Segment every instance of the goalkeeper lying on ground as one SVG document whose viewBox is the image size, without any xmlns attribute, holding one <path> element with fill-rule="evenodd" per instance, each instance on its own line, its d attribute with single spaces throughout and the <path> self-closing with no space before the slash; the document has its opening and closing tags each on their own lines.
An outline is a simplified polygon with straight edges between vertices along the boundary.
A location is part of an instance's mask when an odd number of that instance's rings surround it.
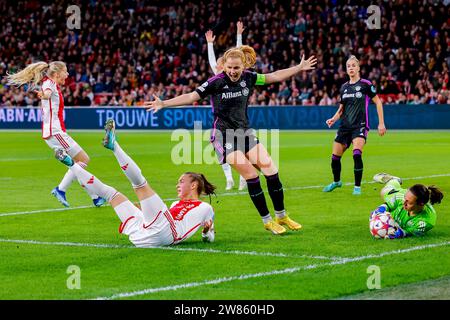
<svg viewBox="0 0 450 320">
<path fill-rule="evenodd" d="M 400 178 L 384 173 L 379 173 L 374 176 L 375 181 L 386 185 L 381 191 L 381 197 L 386 202 L 371 214 L 381 213 L 387 211 L 389 212 L 398 225 L 395 235 L 390 236 L 390 238 L 400 238 L 408 236 L 420 236 L 434 227 L 436 222 L 436 212 L 432 205 L 436 203 L 440 203 L 443 198 L 443 194 L 436 186 L 426 186 L 422 184 L 416 184 L 408 189 L 401 188 L 402 181 Z"/>
</svg>

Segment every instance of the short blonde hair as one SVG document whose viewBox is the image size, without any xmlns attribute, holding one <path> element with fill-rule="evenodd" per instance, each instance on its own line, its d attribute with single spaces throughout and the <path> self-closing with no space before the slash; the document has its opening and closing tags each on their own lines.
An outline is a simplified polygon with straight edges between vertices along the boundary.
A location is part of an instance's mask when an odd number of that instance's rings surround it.
<svg viewBox="0 0 450 320">
<path fill-rule="evenodd" d="M 355 55 L 351 55 L 347 60 L 347 64 L 350 60 L 355 60 L 357 62 L 358 66 L 360 66 L 360 62 Z"/>
<path fill-rule="evenodd" d="M 243 63 L 245 68 L 246 62 L 246 57 L 243 51 L 239 48 L 232 48 L 228 50 L 227 50 L 223 56 L 223 63 L 224 63 L 230 58 L 240 58 Z"/>
<path fill-rule="evenodd" d="M 48 63 L 40 61 L 29 65 L 22 70 L 14 74 L 7 74 L 7 80 L 9 85 L 20 86 L 28 84 L 32 87 L 36 87 L 40 83 L 44 76 L 51 76 L 54 74 L 63 70 L 66 68 L 66 64 L 61 61 L 55 61 Z"/>
</svg>

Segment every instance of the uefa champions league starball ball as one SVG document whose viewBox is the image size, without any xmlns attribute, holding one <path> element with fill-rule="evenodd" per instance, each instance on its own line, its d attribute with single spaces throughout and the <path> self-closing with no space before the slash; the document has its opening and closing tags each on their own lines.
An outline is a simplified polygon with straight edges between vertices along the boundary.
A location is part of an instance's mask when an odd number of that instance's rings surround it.
<svg viewBox="0 0 450 320">
<path fill-rule="evenodd" d="M 373 237 L 377 239 L 388 239 L 389 237 L 394 235 L 396 230 L 395 225 L 395 221 L 391 216 L 389 212 L 382 212 L 384 213 L 375 214 L 370 221 L 369 228 L 370 226 L 370 232 Z"/>
</svg>

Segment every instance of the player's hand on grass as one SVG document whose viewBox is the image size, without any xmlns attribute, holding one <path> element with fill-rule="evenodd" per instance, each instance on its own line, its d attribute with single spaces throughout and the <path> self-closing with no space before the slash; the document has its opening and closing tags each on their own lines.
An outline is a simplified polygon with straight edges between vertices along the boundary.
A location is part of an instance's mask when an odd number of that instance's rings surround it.
<svg viewBox="0 0 450 320">
<path fill-rule="evenodd" d="M 164 107 L 164 103 L 163 102 L 159 97 L 154 94 L 153 95 L 153 96 L 155 100 L 146 102 L 144 102 L 144 108 L 148 111 L 152 111 L 155 113 Z"/>
<path fill-rule="evenodd" d="M 384 124 L 379 124 L 378 127 L 378 133 L 380 136 L 384 136 L 384 134 L 385 134 L 387 130 Z"/>
<path fill-rule="evenodd" d="M 208 30 L 205 34 L 206 39 L 208 43 L 213 43 L 215 39 L 215 36 L 214 36 L 212 31 L 210 30 Z"/>
<path fill-rule="evenodd" d="M 316 68 L 314 67 L 317 63 L 317 59 L 313 56 L 309 57 L 306 61 L 305 59 L 305 55 L 302 55 L 302 58 L 300 63 L 300 67 L 301 71 L 303 71 L 312 70 Z"/>
<path fill-rule="evenodd" d="M 204 221 L 202 233 L 206 234 L 209 231 L 213 224 L 213 220 L 209 220 L 205 222 Z"/>
</svg>

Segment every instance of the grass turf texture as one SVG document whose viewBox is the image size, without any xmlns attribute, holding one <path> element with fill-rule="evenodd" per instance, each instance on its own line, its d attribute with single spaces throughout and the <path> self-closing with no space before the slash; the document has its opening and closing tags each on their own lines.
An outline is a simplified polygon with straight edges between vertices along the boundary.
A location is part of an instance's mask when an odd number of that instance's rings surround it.
<svg viewBox="0 0 450 320">
<path fill-rule="evenodd" d="M 449 200 L 450 191 L 450 131 L 390 131 L 384 138 L 372 133 L 363 152 L 364 170 L 363 181 L 369 181 L 376 172 L 388 172 L 405 178 L 424 177 L 404 181 L 405 186 L 419 183 L 439 185 L 445 194 L 444 203 L 435 206 L 438 214 L 437 226 L 424 237 L 389 241 L 371 239 L 368 228 L 368 214 L 381 203 L 379 192 L 382 185 L 363 183 L 361 197 L 351 195 L 353 186 L 348 185 L 327 194 L 320 190 L 332 180 L 330 165 L 331 147 L 335 131 L 324 132 L 280 132 L 280 175 L 285 191 L 285 201 L 289 214 L 303 225 L 303 230 L 275 237 L 263 229 L 263 225 L 246 192 L 224 195 L 225 179 L 219 165 L 173 165 L 170 152 L 177 142 L 170 139 L 170 133 L 118 132 L 120 144 L 134 159 L 151 185 L 163 199 L 174 198 L 176 181 L 183 171 L 202 171 L 218 188 L 218 198 L 211 199 L 216 212 L 216 242 L 212 244 L 201 243 L 199 233 L 176 248 L 188 248 L 283 253 L 288 257 L 257 256 L 220 253 L 131 248 L 127 238 L 117 233 L 119 221 L 111 207 L 77 209 L 8 216 L 1 215 L 7 213 L 63 208 L 49 193 L 60 181 L 66 170 L 64 166 L 56 161 L 38 132 L 1 132 L 0 177 L 0 239 L 10 239 L 116 245 L 130 246 L 123 248 L 72 247 L 61 245 L 1 242 L 0 278 L 1 284 L 0 299 L 88 299 L 155 288 L 154 292 L 127 297 L 131 299 L 336 299 L 367 292 L 368 265 L 380 266 L 382 289 L 450 276 L 450 259 L 447 245 L 379 257 L 380 254 L 413 247 L 448 242 L 450 238 Z M 91 157 L 88 170 L 135 201 L 136 197 L 111 152 L 101 146 L 102 132 L 71 132 L 73 137 Z M 86 193 L 75 182 L 66 193 L 71 207 L 88 206 L 92 204 Z M 66 285 L 69 265 L 78 265 L 81 271 L 81 290 L 69 290 Z M 342 159 L 342 182 L 353 182 L 353 162 L 350 151 Z M 370 255 L 375 257 L 332 266 L 332 260 L 301 256 L 360 257 Z M 284 270 L 282 274 L 268 274 L 244 279 L 226 278 L 268 272 Z M 173 286 L 186 284 L 193 286 L 170 290 Z M 426 176 L 449 174 L 430 179 Z M 266 192 L 267 203 L 273 208 Z M 217 284 L 206 281 L 218 279 Z M 234 173 L 236 185 L 239 177 Z"/>
</svg>

